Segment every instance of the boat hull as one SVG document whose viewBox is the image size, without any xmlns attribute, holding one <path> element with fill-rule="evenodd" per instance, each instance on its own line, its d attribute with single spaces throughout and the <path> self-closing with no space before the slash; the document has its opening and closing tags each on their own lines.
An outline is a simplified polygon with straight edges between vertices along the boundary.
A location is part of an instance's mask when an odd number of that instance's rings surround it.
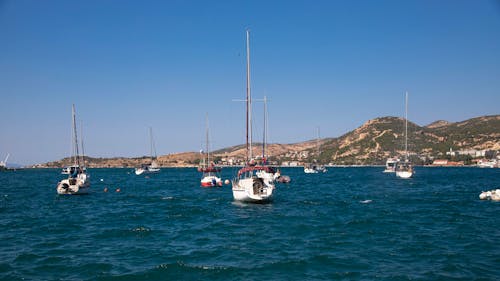
<svg viewBox="0 0 500 281">
<path fill-rule="evenodd" d="M 413 173 L 412 171 L 396 171 L 396 176 L 400 178 L 407 179 L 412 177 Z"/>
<path fill-rule="evenodd" d="M 304 173 L 312 174 L 313 173 L 326 173 L 327 171 L 327 169 L 323 166 L 312 166 L 310 167 L 304 167 Z"/>
<path fill-rule="evenodd" d="M 215 176 L 208 176 L 201 179 L 201 186 L 204 187 L 218 187 L 222 186 L 222 180 L 219 178 Z"/>
<path fill-rule="evenodd" d="M 314 169 L 310 168 L 304 168 L 304 173 L 305 173 L 309 174 L 318 173 L 318 171 Z"/>
<path fill-rule="evenodd" d="M 138 175 L 146 174 L 159 173 L 160 171 L 160 169 L 158 168 L 151 168 L 147 169 L 137 168 L 139 169 L 135 169 L 135 174 Z"/>
<path fill-rule="evenodd" d="M 90 191 L 90 184 L 88 181 L 79 179 L 65 179 L 61 181 L 58 184 L 56 189 L 58 194 L 63 195 L 77 195 L 88 194 Z"/>
<path fill-rule="evenodd" d="M 255 203 L 263 203 L 272 201 L 273 197 L 274 185 L 266 183 L 260 178 L 246 178 L 240 179 L 233 180 L 232 186 L 233 198 L 238 201 L 244 202 Z"/>
</svg>

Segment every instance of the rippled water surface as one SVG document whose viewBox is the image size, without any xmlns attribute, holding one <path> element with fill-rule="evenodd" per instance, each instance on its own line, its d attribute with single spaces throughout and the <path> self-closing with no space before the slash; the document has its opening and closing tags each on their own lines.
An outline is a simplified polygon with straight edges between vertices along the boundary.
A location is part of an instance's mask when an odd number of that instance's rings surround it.
<svg viewBox="0 0 500 281">
<path fill-rule="evenodd" d="M 177 169 L 171 168 L 149 178 L 134 175 L 131 169 L 90 169 L 92 180 L 92 194 L 85 196 L 57 196 L 54 188 L 61 177 L 58 170 L 23 170 L 0 173 L 0 279 L 7 280 L 323 280 L 500 280 L 500 202 L 482 201 L 477 198 L 481 191 L 500 187 L 500 169 L 456 168 L 418 168 L 415 177 L 409 180 L 396 179 L 394 175 L 382 173 L 383 168 L 330 168 L 328 174 L 303 174 L 301 169 L 282 169 L 283 174 L 291 175 L 292 184 L 278 184 L 274 201 L 269 204 L 242 204 L 233 201 L 230 186 L 208 189 L 199 187 L 199 175 L 195 169 Z M 237 170 L 229 168 L 223 171 L 223 179 L 231 178 Z"/>
</svg>

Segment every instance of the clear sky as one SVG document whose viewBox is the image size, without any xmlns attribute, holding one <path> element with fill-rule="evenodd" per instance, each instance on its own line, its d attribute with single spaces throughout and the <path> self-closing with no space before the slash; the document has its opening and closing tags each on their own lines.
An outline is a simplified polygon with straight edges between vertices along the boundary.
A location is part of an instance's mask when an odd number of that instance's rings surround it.
<svg viewBox="0 0 500 281">
<path fill-rule="evenodd" d="M 251 29 L 252 98 L 269 97 L 269 142 L 292 143 L 315 138 L 316 127 L 321 127 L 321 137 L 337 137 L 359 126 L 369 119 L 384 116 L 402 116 L 404 112 L 404 92 L 409 91 L 409 119 L 422 126 L 439 119 L 455 122 L 483 115 L 500 114 L 500 2 L 487 0 L 413 1 L 188 1 L 111 1 L 4 1 L 0 1 L 0 159 L 10 152 L 9 162 L 29 164 L 61 159 L 70 153 L 71 104 L 76 103 L 78 120 L 83 120 L 86 154 L 98 157 L 149 155 L 148 127 L 152 125 L 158 154 L 200 150 L 204 141 L 205 113 L 209 113 L 212 147 L 218 148 L 245 143 L 244 103 L 231 101 L 245 98 L 245 29 Z M 256 139 L 262 139 L 262 104 L 254 105 Z"/>
</svg>

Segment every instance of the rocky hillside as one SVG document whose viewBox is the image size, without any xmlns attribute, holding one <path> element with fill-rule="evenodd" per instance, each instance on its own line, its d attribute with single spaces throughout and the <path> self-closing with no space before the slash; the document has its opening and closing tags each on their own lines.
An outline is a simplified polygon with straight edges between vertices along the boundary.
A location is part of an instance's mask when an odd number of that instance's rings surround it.
<svg viewBox="0 0 500 281">
<path fill-rule="evenodd" d="M 395 117 L 382 117 L 368 121 L 360 127 L 337 138 L 321 139 L 319 153 L 316 140 L 292 144 L 270 144 L 268 148 L 270 159 L 278 163 L 295 161 L 299 164 L 314 161 L 343 165 L 360 164 L 383 164 L 388 157 L 400 155 L 404 152 L 404 119 Z M 413 156 L 422 159 L 426 157 L 443 157 L 449 149 L 458 150 L 474 149 L 500 151 L 500 115 L 494 115 L 475 118 L 460 122 L 452 123 L 442 120 L 434 122 L 426 126 L 420 126 L 411 122 L 408 123 L 408 149 Z M 89 167 L 134 167 L 150 161 L 147 157 L 135 158 L 89 158 L 87 160 Z M 196 152 L 188 152 L 159 156 L 158 161 L 161 166 L 196 166 L 199 162 L 200 154 Z M 238 145 L 213 152 L 215 160 L 221 163 L 237 163 L 245 158 L 245 145 Z M 70 159 L 66 158 L 61 160 L 40 165 L 42 167 L 61 167 L 70 164 Z M 261 148 L 259 144 L 254 144 L 254 155 L 260 155 Z"/>
<path fill-rule="evenodd" d="M 125 168 L 130 167 L 137 167 L 145 163 L 150 163 L 151 159 L 149 157 L 127 158 L 123 157 L 107 158 L 101 158 L 85 157 L 86 165 L 91 168 L 123 167 Z M 163 167 L 184 167 L 197 166 L 201 154 L 193 152 L 186 152 L 184 153 L 179 153 L 160 156 L 157 159 L 158 164 Z M 70 158 L 64 158 L 64 159 L 39 165 L 39 167 L 44 167 L 57 168 L 71 165 L 74 161 Z"/>
<path fill-rule="evenodd" d="M 311 157 L 320 159 L 323 163 L 348 164 L 382 164 L 388 156 L 402 155 L 404 148 L 404 119 L 393 117 L 375 118 L 367 122 L 360 127 L 338 138 L 326 141 L 322 146 L 320 155 L 315 155 L 315 151 L 311 151 Z M 419 126 L 411 122 L 408 123 L 408 148 L 410 153 L 421 158 L 428 157 L 442 157 L 450 148 L 454 150 L 465 150 L 469 149 L 482 150 L 500 150 L 500 115 L 475 118 L 460 122 L 454 123 L 439 121 L 424 127 Z"/>
</svg>

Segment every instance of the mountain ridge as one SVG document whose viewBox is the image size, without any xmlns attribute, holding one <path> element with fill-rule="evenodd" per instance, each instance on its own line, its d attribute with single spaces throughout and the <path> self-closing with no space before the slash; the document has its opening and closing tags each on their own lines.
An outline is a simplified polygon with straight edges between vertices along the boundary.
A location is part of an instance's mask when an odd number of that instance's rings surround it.
<svg viewBox="0 0 500 281">
<path fill-rule="evenodd" d="M 309 140 L 302 142 L 286 144 L 272 143 L 267 146 L 269 158 L 273 163 L 278 164 L 289 162 L 305 163 L 313 161 L 342 165 L 360 165 L 383 164 L 388 157 L 402 155 L 403 151 L 404 127 L 404 119 L 400 117 L 387 116 L 370 119 L 357 128 L 338 137 L 321 139 L 318 153 L 317 140 Z M 408 120 L 408 149 L 411 154 L 419 159 L 445 157 L 448 150 L 487 150 L 500 151 L 500 115 L 488 115 L 473 118 L 458 122 L 451 122 L 440 120 L 431 123 L 425 126 L 420 126 Z M 89 167 L 134 167 L 151 160 L 145 156 L 143 157 L 127 157 L 99 158 L 87 157 Z M 157 160 L 162 167 L 176 166 L 197 166 L 202 156 L 199 152 L 183 152 L 159 156 Z M 242 164 L 245 156 L 246 146 L 241 144 L 212 151 L 213 159 L 217 162 L 228 163 L 229 159 L 233 159 L 232 164 L 238 163 Z M 38 167 L 62 167 L 71 164 L 71 158 L 66 158 L 38 165 Z M 253 155 L 261 155 L 261 144 L 253 143 Z"/>
</svg>

